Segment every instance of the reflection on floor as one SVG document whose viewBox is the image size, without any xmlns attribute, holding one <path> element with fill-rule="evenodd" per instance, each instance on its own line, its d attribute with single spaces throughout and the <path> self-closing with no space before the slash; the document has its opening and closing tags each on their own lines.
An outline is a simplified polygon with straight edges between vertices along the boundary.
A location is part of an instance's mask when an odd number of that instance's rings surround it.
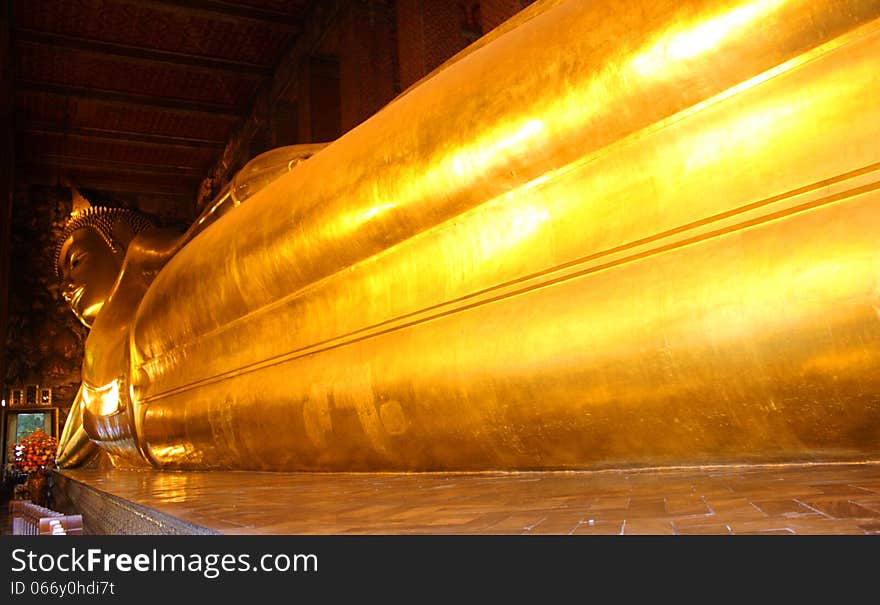
<svg viewBox="0 0 880 605">
<path fill-rule="evenodd" d="M 742 466 L 630 471 L 456 474 L 336 474 L 208 472 L 64 471 L 69 479 L 198 526 L 222 533 L 241 534 L 638 534 L 850 534 L 880 533 L 880 464 Z"/>
</svg>

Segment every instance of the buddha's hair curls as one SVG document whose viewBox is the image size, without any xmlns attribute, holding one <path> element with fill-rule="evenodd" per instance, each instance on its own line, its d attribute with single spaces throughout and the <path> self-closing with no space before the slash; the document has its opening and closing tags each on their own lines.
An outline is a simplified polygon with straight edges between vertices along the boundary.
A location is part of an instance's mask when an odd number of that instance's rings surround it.
<svg viewBox="0 0 880 605">
<path fill-rule="evenodd" d="M 110 249 L 114 252 L 118 251 L 121 246 L 113 237 L 113 225 L 119 220 L 125 221 L 131 228 L 134 234 L 154 226 L 153 222 L 145 215 L 130 209 L 99 206 L 93 206 L 73 213 L 67 222 L 56 246 L 55 253 L 55 266 L 56 274 L 60 277 L 62 272 L 61 267 L 62 260 L 61 253 L 64 243 L 73 233 L 82 228 L 90 228 L 98 233 Z"/>
</svg>

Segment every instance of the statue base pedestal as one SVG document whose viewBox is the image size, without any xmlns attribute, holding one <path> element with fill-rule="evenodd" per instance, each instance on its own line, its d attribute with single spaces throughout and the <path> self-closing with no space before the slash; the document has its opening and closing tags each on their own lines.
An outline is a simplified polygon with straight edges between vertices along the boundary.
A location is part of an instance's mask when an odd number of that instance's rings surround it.
<svg viewBox="0 0 880 605">
<path fill-rule="evenodd" d="M 177 517 L 148 504 L 130 498 L 124 490 L 116 494 L 113 475 L 118 472 L 123 473 L 127 471 L 54 471 L 51 480 L 51 509 L 68 514 L 79 514 L 83 516 L 84 534 L 101 535 L 192 535 L 221 533 L 213 529 Z"/>
<path fill-rule="evenodd" d="M 880 532 L 880 462 L 740 465 L 593 471 L 589 472 L 379 473 L 176 472 L 112 470 L 64 470 L 53 474 L 53 508 L 67 514 L 82 514 L 85 534 L 445 534 L 703 534 L 760 533 L 860 534 Z"/>
</svg>

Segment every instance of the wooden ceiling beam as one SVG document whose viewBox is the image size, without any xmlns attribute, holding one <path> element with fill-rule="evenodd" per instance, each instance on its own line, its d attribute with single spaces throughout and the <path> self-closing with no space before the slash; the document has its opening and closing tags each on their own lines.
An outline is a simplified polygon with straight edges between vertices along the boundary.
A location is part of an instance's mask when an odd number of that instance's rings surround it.
<svg viewBox="0 0 880 605">
<path fill-rule="evenodd" d="M 235 22 L 250 21 L 279 28 L 292 29 L 298 29 L 302 24 L 302 17 L 298 15 L 270 9 L 254 7 L 221 0 L 115 0 L 118 2 L 147 7 L 165 12 L 181 15 L 199 14 L 205 17 Z"/>
<path fill-rule="evenodd" d="M 216 116 L 240 118 L 244 112 L 236 107 L 228 105 L 198 101 L 181 100 L 155 96 L 121 92 L 80 86 L 25 80 L 16 80 L 15 85 L 16 90 L 36 92 L 91 99 L 116 103 L 136 108 L 150 107 L 195 114 L 208 114 Z"/>
<path fill-rule="evenodd" d="M 150 63 L 184 67 L 191 70 L 240 74 L 252 76 L 266 77 L 272 74 L 272 67 L 246 62 L 188 54 L 100 41 L 53 33 L 21 28 L 15 28 L 13 32 L 14 41 L 49 46 L 107 56 L 120 57 Z"/>
<path fill-rule="evenodd" d="M 178 198 L 189 203 L 194 201 L 198 183 L 192 180 L 181 182 L 177 184 L 162 183 L 147 179 L 140 181 L 132 179 L 121 178 L 117 175 L 99 175 L 63 172 L 63 184 L 59 167 L 27 164 L 19 166 L 18 177 L 20 182 L 37 185 L 54 186 L 72 184 L 78 187 L 106 192 L 168 196 Z"/>
<path fill-rule="evenodd" d="M 56 182 L 60 173 L 66 178 L 76 177 L 78 183 L 101 183 L 107 185 L 114 184 L 126 189 L 131 188 L 170 191 L 191 194 L 199 183 L 195 176 L 172 175 L 157 171 L 151 172 L 147 169 L 145 174 L 137 174 L 132 172 L 122 173 L 100 166 L 75 164 L 71 169 L 61 163 L 53 164 L 38 159 L 22 160 L 17 165 L 17 175 L 19 179 L 39 184 L 51 184 Z"/>
<path fill-rule="evenodd" d="M 97 179 L 78 177 L 74 179 L 77 187 L 83 189 L 90 189 L 110 193 L 134 194 L 160 196 L 176 198 L 191 204 L 195 200 L 197 184 L 187 188 L 166 186 L 154 184 L 146 184 L 130 183 L 115 181 L 106 181 Z"/>
<path fill-rule="evenodd" d="M 172 198 L 188 204 L 192 204 L 196 193 L 196 185 L 187 190 L 167 187 L 159 185 L 148 185 L 142 186 L 117 182 L 74 178 L 70 182 L 80 189 L 88 189 L 110 194 L 135 194 L 147 196 L 159 196 Z M 55 185 L 54 181 L 48 181 L 30 180 L 30 184 L 49 186 Z"/>
<path fill-rule="evenodd" d="M 178 166 L 115 161 L 94 159 L 77 156 L 69 156 L 53 154 L 37 154 L 21 158 L 21 164 L 39 165 L 78 170 L 106 171 L 112 174 L 125 174 L 179 177 L 183 180 L 197 180 L 204 176 L 205 171 L 199 168 L 188 166 Z"/>
<path fill-rule="evenodd" d="M 24 134 L 28 134 L 64 136 L 112 141 L 120 141 L 139 145 L 162 146 L 171 146 L 193 148 L 223 149 L 224 141 L 220 140 L 207 140 L 194 138 L 160 135 L 156 135 L 99 128 L 77 127 L 65 128 L 59 124 L 43 122 L 30 122 L 23 124 L 17 124 L 17 132 Z"/>
</svg>

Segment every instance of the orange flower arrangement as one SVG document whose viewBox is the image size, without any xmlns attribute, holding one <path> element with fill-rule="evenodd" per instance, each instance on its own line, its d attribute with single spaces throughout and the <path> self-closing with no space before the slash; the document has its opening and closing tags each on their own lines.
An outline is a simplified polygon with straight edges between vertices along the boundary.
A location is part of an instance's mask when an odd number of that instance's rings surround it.
<svg viewBox="0 0 880 605">
<path fill-rule="evenodd" d="M 35 471 L 52 468 L 54 464 L 57 447 L 57 439 L 41 430 L 37 429 L 14 446 L 14 468 L 20 472 L 30 473 Z"/>
</svg>

